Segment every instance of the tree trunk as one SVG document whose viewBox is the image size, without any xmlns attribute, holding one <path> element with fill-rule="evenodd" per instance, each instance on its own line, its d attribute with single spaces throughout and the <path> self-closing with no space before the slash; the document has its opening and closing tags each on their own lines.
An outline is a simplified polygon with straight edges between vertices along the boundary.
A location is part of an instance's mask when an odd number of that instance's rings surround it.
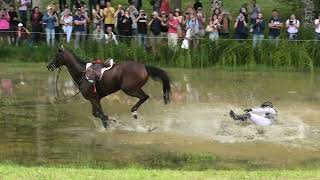
<svg viewBox="0 0 320 180">
<path fill-rule="evenodd" d="M 181 10 L 181 0 L 171 0 L 171 8 L 173 11 L 178 8 L 182 11 L 180 12 L 184 12 Z"/>
<path fill-rule="evenodd" d="M 314 22 L 313 21 L 315 16 L 314 11 L 315 13 L 315 5 L 313 1 L 314 0 L 301 0 L 301 2 L 303 6 L 303 16 L 304 22 L 303 24 L 307 27 L 312 27 Z"/>
</svg>

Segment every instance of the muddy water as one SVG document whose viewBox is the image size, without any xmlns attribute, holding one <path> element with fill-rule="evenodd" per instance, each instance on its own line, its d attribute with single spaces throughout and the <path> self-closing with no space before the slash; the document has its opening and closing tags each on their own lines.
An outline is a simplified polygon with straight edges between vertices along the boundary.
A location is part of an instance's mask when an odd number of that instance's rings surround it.
<svg viewBox="0 0 320 180">
<path fill-rule="evenodd" d="M 8 79 L 2 81 L 0 117 L 0 159 L 26 163 L 60 163 L 98 161 L 103 161 L 115 160 L 113 162 L 132 161 L 148 152 L 159 151 L 163 152 L 170 151 L 193 153 L 207 153 L 221 157 L 258 160 L 278 166 L 302 164 L 309 161 L 320 159 L 320 81 L 319 74 L 260 72 L 236 72 L 217 70 L 191 70 L 169 69 L 174 83 L 172 104 L 164 107 L 161 92 L 161 84 L 151 81 L 146 85 L 145 90 L 150 96 L 150 100 L 143 105 L 139 112 L 139 120 L 133 120 L 129 111 L 136 100 L 121 93 L 117 93 L 104 99 L 102 103 L 105 111 L 115 121 L 107 131 L 103 129 L 99 120 L 92 117 L 90 104 L 79 96 L 67 102 L 55 103 L 54 98 L 52 75 L 44 70 L 33 72 L 31 68 L 23 69 L 10 67 L 0 73 L 2 79 Z M 256 106 L 267 100 L 273 101 L 279 113 L 277 122 L 269 127 L 259 127 L 249 122 L 234 122 L 228 117 L 228 113 L 231 108 L 240 114 L 244 108 Z M 68 74 L 64 72 L 58 85 L 60 96 L 72 96 L 76 91 L 69 78 Z M 15 71 L 21 72 L 16 75 Z"/>
</svg>

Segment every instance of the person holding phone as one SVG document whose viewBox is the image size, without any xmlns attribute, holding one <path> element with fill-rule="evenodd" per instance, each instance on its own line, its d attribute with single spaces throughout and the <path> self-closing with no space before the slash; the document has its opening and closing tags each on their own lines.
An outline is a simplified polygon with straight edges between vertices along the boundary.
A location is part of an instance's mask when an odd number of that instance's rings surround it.
<svg viewBox="0 0 320 180">
<path fill-rule="evenodd" d="M 286 22 L 287 31 L 288 35 L 288 39 L 291 40 L 296 40 L 298 37 L 298 33 L 300 26 L 300 21 L 296 18 L 295 14 L 292 14 L 288 20 Z"/>
<path fill-rule="evenodd" d="M 234 23 L 235 33 L 235 39 L 245 39 L 247 38 L 248 28 L 248 24 L 245 19 L 245 15 L 242 13 L 240 13 L 236 20 L 235 25 Z"/>
<path fill-rule="evenodd" d="M 257 17 L 254 21 L 252 25 L 253 31 L 253 47 L 256 48 L 258 44 L 260 44 L 264 38 L 265 22 L 263 18 L 263 16 L 260 12 Z"/>
</svg>

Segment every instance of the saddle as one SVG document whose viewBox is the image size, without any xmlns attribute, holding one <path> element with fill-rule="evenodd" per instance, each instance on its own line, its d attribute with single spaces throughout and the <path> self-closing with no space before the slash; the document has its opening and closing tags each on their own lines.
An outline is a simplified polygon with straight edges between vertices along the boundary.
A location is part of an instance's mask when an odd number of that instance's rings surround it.
<svg viewBox="0 0 320 180">
<path fill-rule="evenodd" d="M 103 75 L 105 71 L 109 70 L 113 67 L 114 63 L 113 59 L 109 59 L 105 61 L 107 62 L 102 62 L 101 60 L 97 60 L 97 61 L 91 63 L 87 63 L 86 66 L 85 75 L 87 80 L 92 83 L 99 82 L 102 78 Z"/>
</svg>

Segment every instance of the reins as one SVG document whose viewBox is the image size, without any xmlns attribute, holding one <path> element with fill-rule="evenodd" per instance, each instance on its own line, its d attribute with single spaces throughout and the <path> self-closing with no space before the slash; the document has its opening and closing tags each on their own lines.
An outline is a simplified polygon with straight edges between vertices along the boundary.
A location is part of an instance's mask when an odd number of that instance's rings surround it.
<svg viewBox="0 0 320 180">
<path fill-rule="evenodd" d="M 67 98 L 60 99 L 58 88 L 58 82 L 60 73 L 62 69 L 62 67 L 59 67 L 58 74 L 57 73 L 55 82 L 53 79 L 53 85 L 55 88 L 55 96 L 56 94 L 55 99 L 56 101 L 61 102 L 69 100 L 73 98 L 78 95 L 81 91 L 80 92 L 80 88 L 76 82 L 71 78 L 74 84 L 78 89 L 78 92 L 70 97 L 65 97 Z M 83 80 L 84 76 L 83 75 L 80 81 L 80 85 Z M 55 72 L 57 71 L 54 71 L 54 78 L 55 76 Z"/>
</svg>

